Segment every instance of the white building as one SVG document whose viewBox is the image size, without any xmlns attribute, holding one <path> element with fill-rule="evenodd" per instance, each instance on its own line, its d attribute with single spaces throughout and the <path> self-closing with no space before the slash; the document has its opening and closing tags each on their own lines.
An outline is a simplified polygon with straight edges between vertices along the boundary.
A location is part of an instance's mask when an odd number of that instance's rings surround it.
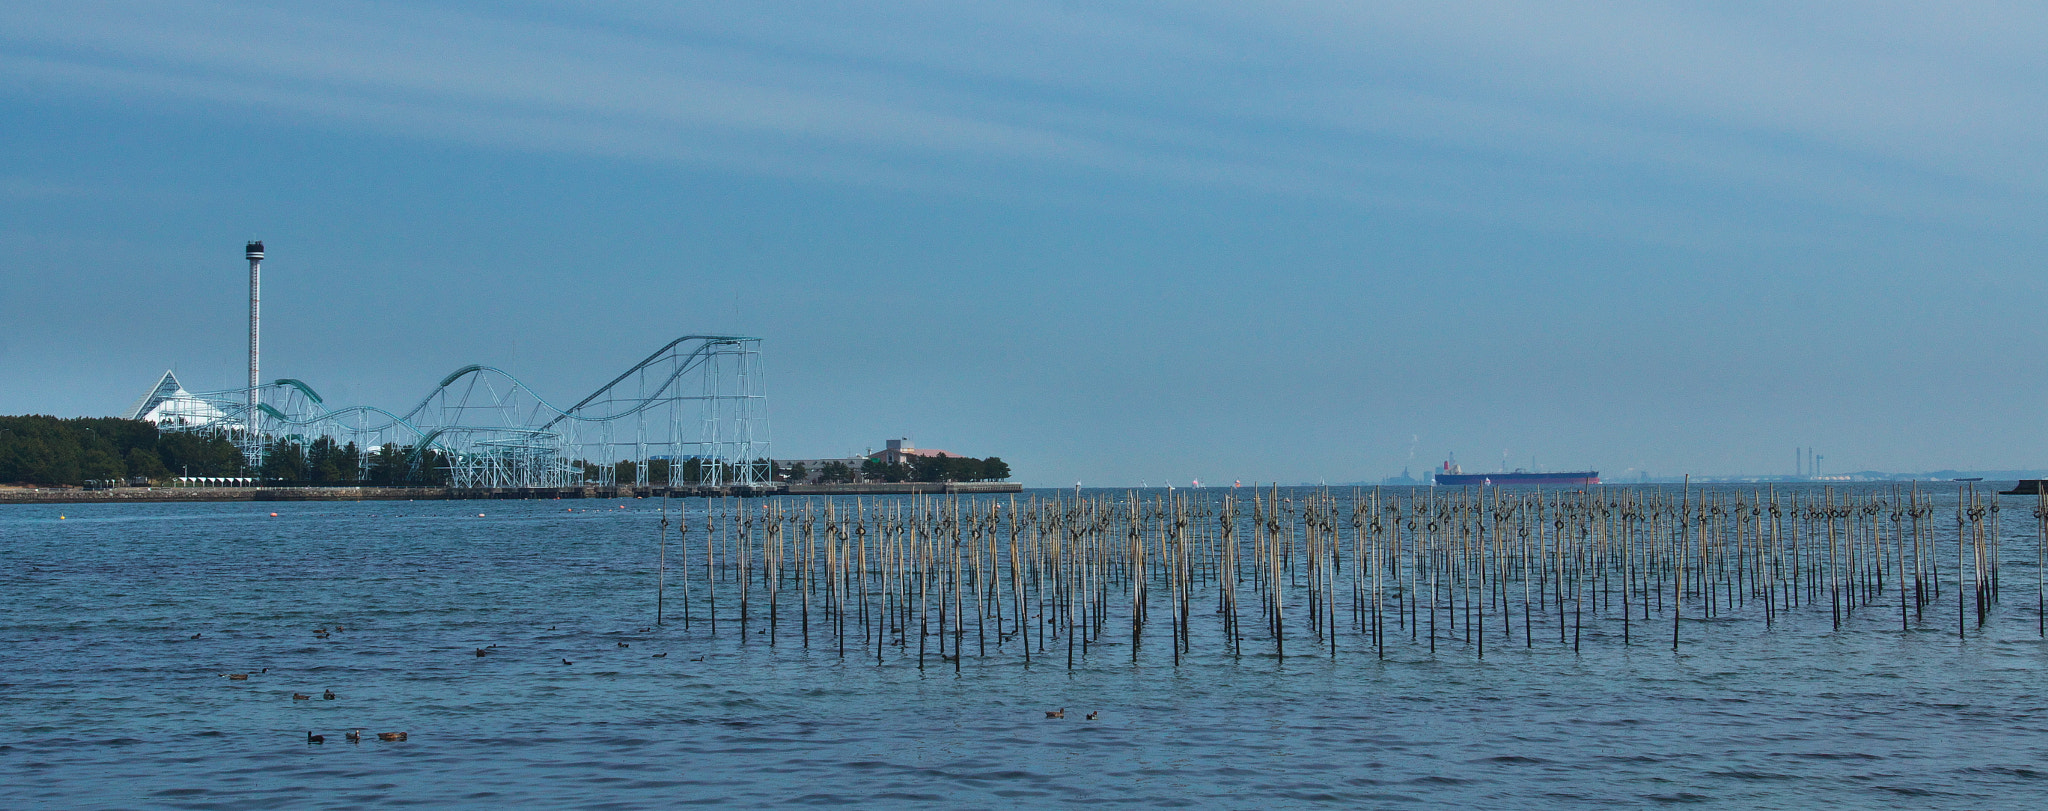
<svg viewBox="0 0 2048 811">
<path fill-rule="evenodd" d="M 220 409 L 196 397 L 182 387 L 172 371 L 167 370 L 151 389 L 122 414 L 122 418 L 144 420 L 161 426 L 166 425 L 193 427 L 209 425 L 222 420 L 226 416 Z"/>
</svg>

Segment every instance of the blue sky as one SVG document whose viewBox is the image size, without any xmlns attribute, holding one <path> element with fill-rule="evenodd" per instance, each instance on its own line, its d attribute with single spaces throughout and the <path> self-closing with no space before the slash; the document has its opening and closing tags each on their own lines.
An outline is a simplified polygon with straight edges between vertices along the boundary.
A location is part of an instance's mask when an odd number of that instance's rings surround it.
<svg viewBox="0 0 2048 811">
<path fill-rule="evenodd" d="M 894 435 L 967 454 L 1004 456 L 1029 484 L 1356 480 L 1432 465 L 1454 450 L 1468 466 L 1596 467 L 1608 475 L 1790 471 L 1794 446 L 1818 447 L 1831 470 L 2048 467 L 2042 325 L 2048 12 L 2028 4 L 1746 3 L 1116 3 L 576 4 L 89 2 L 0 6 L 0 413 L 112 414 L 171 366 L 193 388 L 228 388 L 243 376 L 244 239 L 265 239 L 265 377 L 296 376 L 349 403 L 410 404 L 445 372 L 474 361 L 510 368 L 552 399 L 571 402 L 664 341 L 685 333 L 738 332 L 766 338 L 775 451 L 790 458 L 855 453 Z"/>
</svg>

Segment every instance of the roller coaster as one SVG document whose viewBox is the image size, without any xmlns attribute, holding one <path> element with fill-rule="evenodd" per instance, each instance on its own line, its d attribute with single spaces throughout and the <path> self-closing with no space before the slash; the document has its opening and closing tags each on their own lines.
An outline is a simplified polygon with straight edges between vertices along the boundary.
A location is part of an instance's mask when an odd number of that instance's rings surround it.
<svg viewBox="0 0 2048 811">
<path fill-rule="evenodd" d="M 757 337 L 690 334 L 670 342 L 573 405 L 563 408 L 550 403 L 509 372 L 489 366 L 469 364 L 447 375 L 410 409 L 400 414 L 372 406 L 330 407 L 312 387 L 297 379 L 281 379 L 262 386 L 191 394 L 204 418 L 163 421 L 158 429 L 225 436 L 239 445 L 252 468 L 260 468 L 266 449 L 280 442 L 309 443 L 323 436 L 364 450 L 361 472 L 367 476 L 372 450 L 389 446 L 403 450 L 407 464 L 445 466 L 450 486 L 461 488 L 546 488 L 584 484 L 649 486 L 651 477 L 706 486 L 757 485 L 769 481 L 765 385 Z"/>
</svg>

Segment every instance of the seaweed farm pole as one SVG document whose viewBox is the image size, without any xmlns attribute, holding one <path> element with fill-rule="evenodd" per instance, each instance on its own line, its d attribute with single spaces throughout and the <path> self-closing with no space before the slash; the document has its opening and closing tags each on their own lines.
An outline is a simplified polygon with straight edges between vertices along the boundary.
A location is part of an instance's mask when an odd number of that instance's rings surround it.
<svg viewBox="0 0 2048 811">
<path fill-rule="evenodd" d="M 1680 620 L 1682 613 L 1682 584 L 1684 580 L 1686 551 L 1689 545 L 1688 541 L 1690 504 L 1689 474 L 1685 474 L 1683 483 L 1682 498 L 1679 519 L 1680 530 L 1677 539 L 1679 545 L 1676 554 L 1672 555 L 1676 568 L 1673 584 L 1673 639 L 1672 650 L 1676 653 L 1679 649 Z"/>
<path fill-rule="evenodd" d="M 1964 593 L 1966 589 L 1963 579 L 1966 557 L 1964 546 L 1966 539 L 1964 523 L 1965 515 L 1964 489 L 1959 486 L 1957 493 L 1956 523 L 1957 551 L 1957 562 L 1958 634 L 1959 640 L 1966 639 L 1965 628 L 1965 616 L 1967 609 Z"/>
<path fill-rule="evenodd" d="M 688 559 L 689 548 L 688 544 L 687 499 L 677 503 L 677 521 L 679 552 L 681 556 L 679 567 L 681 573 L 680 582 L 682 590 L 683 615 L 686 632 L 690 627 L 691 619 L 690 606 L 689 574 L 690 570 Z"/>
<path fill-rule="evenodd" d="M 778 573 L 781 567 L 782 551 L 782 515 L 779 507 L 762 504 L 758 520 L 763 526 L 760 556 L 761 585 L 768 597 L 770 627 L 768 631 L 770 647 L 776 643 Z"/>
<path fill-rule="evenodd" d="M 753 517 L 742 502 L 732 510 L 738 531 L 735 541 L 735 548 L 728 550 L 728 556 L 737 558 L 733 561 L 738 575 L 741 643 L 745 644 L 748 640 L 747 632 L 752 581 L 752 541 Z"/>
<path fill-rule="evenodd" d="M 1899 607 L 1901 615 L 1902 631 L 1910 631 L 1910 621 L 1907 610 L 1908 597 L 1905 566 L 1906 544 L 1903 533 L 1904 529 L 1902 522 L 1903 515 L 1898 487 L 1894 484 L 1890 516 L 1894 532 L 1894 557 L 1899 593 Z"/>
<path fill-rule="evenodd" d="M 2048 489 L 2042 489 L 2037 485 L 2037 503 L 2033 512 L 2037 520 L 2036 544 L 2037 548 L 2037 625 L 2040 636 L 2048 639 Z"/>
<path fill-rule="evenodd" d="M 1484 516 L 1474 523 L 1478 536 L 1477 578 L 1480 598 L 1474 602 L 1468 593 L 1468 604 L 1477 610 L 1476 620 L 1469 622 L 1469 629 L 1476 634 L 1476 657 L 1482 661 L 1484 657 L 1485 609 L 1487 597 L 1488 548 L 1487 543 L 1489 537 Z M 1499 487 L 1492 489 L 1494 504 L 1496 535 L 1498 530 Z M 1484 512 L 1485 507 L 1483 494 L 1478 508 Z"/>
<path fill-rule="evenodd" d="M 1835 487 L 1827 487 L 1827 500 L 1821 507 L 1821 514 L 1827 517 L 1827 599 L 1835 611 L 1835 631 L 1841 631 L 1841 572 L 1837 563 L 1837 549 L 1835 549 L 1835 518 L 1840 515 L 1835 505 Z"/>
<path fill-rule="evenodd" d="M 670 524 L 668 516 L 668 492 L 664 490 L 662 501 L 658 540 L 657 587 L 657 601 L 656 626 L 662 626 L 663 620 L 665 581 L 665 564 L 666 532 Z"/>
<path fill-rule="evenodd" d="M 953 499 L 950 506 L 954 507 L 953 526 L 951 535 L 952 545 L 951 563 L 952 567 L 954 635 L 952 640 L 956 673 L 960 672 L 962 657 L 961 649 L 964 638 L 964 616 L 962 612 L 964 601 L 962 590 L 964 582 L 964 549 L 961 542 L 961 530 L 957 498 Z M 979 537 L 969 536 L 977 541 Z"/>
<path fill-rule="evenodd" d="M 720 523 L 713 514 L 711 497 L 707 495 L 705 499 L 707 521 L 705 535 L 708 611 L 711 635 L 715 638 L 716 630 L 716 614 L 715 535 Z"/>
<path fill-rule="evenodd" d="M 808 650 L 809 638 L 809 615 L 810 599 L 813 580 L 813 566 L 816 556 L 816 546 L 814 501 L 807 500 L 804 506 L 803 525 L 802 563 L 799 569 L 799 589 L 801 601 L 801 615 L 803 646 Z"/>
<path fill-rule="evenodd" d="M 1532 516 L 1526 512 L 1518 522 L 1518 534 L 1521 553 L 1521 562 L 1524 605 L 1524 627 L 1525 649 L 1533 649 L 1533 614 L 1531 588 L 1533 559 L 1535 555 L 1529 541 Z M 1539 544 L 1543 538 L 1542 525 L 1545 519 L 1543 511 L 1544 501 L 1540 489 L 1531 509 Z M 1624 603 L 1624 621 L 1626 624 L 1626 603 Z"/>
</svg>

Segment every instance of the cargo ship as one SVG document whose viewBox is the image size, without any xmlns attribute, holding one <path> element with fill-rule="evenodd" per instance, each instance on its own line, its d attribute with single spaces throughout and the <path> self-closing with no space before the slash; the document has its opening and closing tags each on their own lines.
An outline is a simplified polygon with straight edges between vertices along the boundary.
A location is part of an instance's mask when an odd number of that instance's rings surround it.
<svg viewBox="0 0 2048 811">
<path fill-rule="evenodd" d="M 1447 461 L 1434 477 L 1434 484 L 1448 486 L 1470 486 L 1593 485 L 1600 484 L 1598 471 L 1580 471 L 1539 473 L 1517 470 L 1513 472 L 1466 474 L 1453 462 Z"/>
</svg>

